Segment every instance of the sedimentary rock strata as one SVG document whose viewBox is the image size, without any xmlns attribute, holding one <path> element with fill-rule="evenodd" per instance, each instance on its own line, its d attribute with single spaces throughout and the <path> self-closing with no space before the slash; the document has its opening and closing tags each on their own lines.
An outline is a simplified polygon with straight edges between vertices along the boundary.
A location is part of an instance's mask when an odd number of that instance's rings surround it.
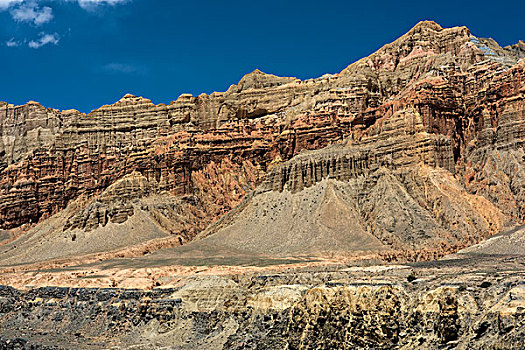
<svg viewBox="0 0 525 350">
<path fill-rule="evenodd" d="M 76 111 L 56 111 L 32 102 L 22 106 L 1 104 L 0 135 L 0 226 L 12 240 L 25 231 L 38 236 L 43 223 L 55 227 L 52 232 L 85 237 L 72 231 L 92 232 L 113 225 L 116 231 L 140 211 L 157 228 L 160 235 L 179 235 L 188 243 L 208 226 L 241 204 L 234 212 L 242 212 L 244 196 L 259 188 L 253 193 L 290 191 L 293 196 L 326 180 L 342 181 L 352 194 L 347 204 L 355 209 L 360 230 L 390 249 L 422 249 L 428 242 L 417 237 L 432 226 L 426 234 L 441 253 L 449 252 L 487 237 L 507 226 L 524 221 L 523 172 L 524 112 L 524 76 L 523 43 L 501 49 L 494 41 L 477 38 L 465 27 L 444 29 L 432 22 L 421 22 L 399 39 L 346 68 L 341 73 L 304 81 L 253 71 L 225 92 L 197 96 L 183 95 L 168 105 L 155 105 L 145 98 L 127 95 L 113 105 L 104 106 L 85 115 Z M 134 173 L 148 183 L 148 190 L 134 193 L 133 188 L 124 186 L 116 195 L 109 194 Z M 395 216 L 396 203 L 404 203 L 403 225 L 388 222 L 383 209 Z M 166 208 L 165 212 L 142 202 L 158 197 Z M 28 249 L 20 242 L 7 243 L 5 251 Z M 337 142 L 343 150 L 322 149 Z M 450 190 L 458 196 L 452 199 L 445 192 Z M 133 193 L 134 199 L 126 199 L 128 190 Z M 373 196 L 385 196 L 380 204 Z M 320 150 L 310 154 L 301 151 Z"/>
<path fill-rule="evenodd" d="M 515 256 L 502 261 L 487 256 L 477 259 L 460 259 L 424 264 L 380 266 L 369 265 L 348 267 L 344 265 L 259 272 L 244 271 L 240 274 L 218 275 L 169 276 L 175 284 L 147 291 L 138 289 L 47 287 L 22 290 L 6 287 L 0 288 L 1 346 L 5 348 L 35 347 L 48 348 L 58 347 L 95 349 L 113 347 L 121 348 L 236 349 L 415 349 L 419 348 L 434 349 L 450 348 L 463 349 L 519 349 L 525 346 L 524 322 L 525 290 L 520 276 L 523 272 L 523 259 Z M 83 278 L 97 279 L 85 274 Z"/>
</svg>

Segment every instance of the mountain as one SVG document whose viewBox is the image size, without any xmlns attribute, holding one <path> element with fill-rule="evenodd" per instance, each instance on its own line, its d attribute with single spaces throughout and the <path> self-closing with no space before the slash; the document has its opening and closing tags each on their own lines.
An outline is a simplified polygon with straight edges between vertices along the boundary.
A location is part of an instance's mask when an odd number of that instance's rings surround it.
<svg viewBox="0 0 525 350">
<path fill-rule="evenodd" d="M 104 260 L 140 245 L 141 253 L 182 244 L 197 248 L 203 245 L 250 255 L 290 256 L 312 256 L 373 254 L 385 260 L 413 260 L 432 259 L 467 247 L 525 220 L 525 74 L 525 54 L 523 42 L 502 49 L 494 40 L 477 38 L 466 27 L 444 28 L 433 22 L 421 22 L 403 36 L 336 74 L 303 81 L 254 71 L 224 92 L 197 96 L 183 95 L 168 105 L 154 105 L 150 100 L 130 95 L 85 115 L 75 110 L 59 111 L 30 102 L 20 107 L 0 102 L 0 239 L 0 262 L 3 266 L 104 253 Z"/>
</svg>

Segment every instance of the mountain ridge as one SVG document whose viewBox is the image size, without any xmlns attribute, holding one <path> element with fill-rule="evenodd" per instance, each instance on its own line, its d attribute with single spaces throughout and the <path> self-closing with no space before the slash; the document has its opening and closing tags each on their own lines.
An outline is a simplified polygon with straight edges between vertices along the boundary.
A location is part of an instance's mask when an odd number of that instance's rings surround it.
<svg viewBox="0 0 525 350">
<path fill-rule="evenodd" d="M 409 37 L 416 32 L 419 32 L 423 29 L 431 29 L 437 31 L 457 31 L 455 30 L 465 31 L 470 35 L 470 30 L 465 26 L 460 26 L 448 28 L 443 28 L 437 23 L 431 20 L 422 20 L 415 25 L 406 33 L 392 42 L 384 45 L 369 55 L 358 60 L 350 64 L 340 72 L 332 74 L 326 73 L 319 77 L 310 78 L 302 80 L 295 77 L 288 77 L 275 75 L 271 73 L 267 73 L 258 68 L 257 68 L 241 77 L 238 83 L 231 85 L 236 87 L 249 77 L 253 75 L 262 75 L 270 77 L 294 80 L 297 80 L 301 82 L 312 80 L 322 79 L 324 75 L 338 76 L 351 66 L 357 63 L 376 55 L 386 48 L 389 48 L 397 42 L 401 42 L 404 38 Z M 105 107 L 109 107 L 127 98 L 138 98 L 151 102 L 151 100 L 141 96 L 135 95 L 131 93 L 125 93 L 122 98 L 111 104 L 105 104 L 95 109 L 88 113 L 83 113 L 74 108 L 62 110 L 62 112 L 72 111 L 76 111 L 87 116 L 93 112 Z M 178 98 L 167 103 L 163 103 L 153 104 L 156 106 L 164 106 L 176 103 L 179 98 L 184 98 L 188 96 L 194 97 L 193 94 L 187 93 L 182 93 Z M 524 47 L 523 40 L 519 40 L 518 43 L 505 46 L 504 49 L 509 49 L 513 47 L 522 48 Z M 21 107 L 27 104 L 38 104 L 42 106 L 38 101 L 29 101 L 24 104 L 18 105 L 12 105 L 16 107 Z M 204 95 L 209 96 L 209 95 L 226 93 L 231 87 L 224 92 L 216 91 L 208 95 L 204 93 L 201 93 L 197 96 Z M 480 38 L 492 42 L 497 43 L 493 38 Z M 0 105 L 9 104 L 7 101 L 0 101 Z M 60 110 L 50 107 L 46 107 L 44 108 L 58 111 Z"/>
<path fill-rule="evenodd" d="M 0 122 L 0 227 L 11 241 L 24 232 L 38 236 L 43 223 L 52 222 L 76 201 L 91 203 L 73 210 L 65 222 L 78 222 L 73 226 L 95 230 L 111 223 L 111 211 L 127 210 L 126 219 L 144 211 L 145 219 L 161 229 L 163 238 L 173 235 L 186 243 L 241 203 L 243 198 L 273 177 L 277 193 L 289 179 L 298 192 L 333 174 L 332 169 L 354 169 L 360 181 L 371 186 L 381 177 L 381 168 L 396 173 L 403 189 L 390 199 L 396 202 L 403 191 L 415 203 L 411 210 L 425 212 L 424 217 L 437 217 L 445 229 L 456 233 L 444 240 L 446 248 L 436 247 L 436 254 L 444 254 L 478 241 L 524 218 L 520 155 L 523 150 L 523 62 L 519 44 L 516 50 L 500 48 L 493 40 L 475 38 L 466 27 L 443 28 L 434 22 L 422 21 L 400 38 L 347 67 L 340 73 L 302 81 L 296 78 L 279 77 L 254 70 L 226 91 L 196 96 L 184 94 L 168 105 L 154 104 L 148 99 L 128 94 L 114 104 L 103 106 L 86 115 L 75 110 L 59 111 L 32 102 L 18 107 L 4 103 L 0 105 L 6 111 Z M 453 209 L 461 213 L 468 209 L 480 217 L 467 220 L 481 223 L 487 220 L 483 208 L 471 209 L 469 202 L 474 195 L 486 200 L 494 225 L 473 224 L 472 239 L 464 237 L 466 228 L 458 224 L 453 212 L 440 212 L 427 206 L 428 196 L 420 194 L 429 180 L 420 170 L 427 166 L 446 169 L 451 175 L 449 186 L 462 188 L 457 194 L 466 201 Z M 149 194 L 139 198 L 114 198 L 118 206 L 104 201 L 109 187 L 134 173 L 145 179 L 153 188 Z M 393 244 L 398 228 L 386 228 L 362 213 L 366 231 Z M 44 244 L 52 249 L 54 239 L 71 240 L 71 225 L 58 225 Z M 327 153 L 327 159 L 302 168 L 301 152 L 317 150 Z M 346 150 L 356 149 L 357 158 L 346 154 L 342 159 L 325 146 L 341 143 Z M 140 202 L 148 196 L 162 199 L 158 207 Z M 59 258 L 69 255 L 66 248 L 45 256 Z M 127 233 L 126 220 L 114 224 L 115 229 Z M 14 242 L 4 245 L 7 250 L 24 251 Z M 504 167 L 500 159 L 505 156 L 515 168 Z M 396 243 L 400 249 L 415 249 L 411 244 Z M 435 203 L 450 200 L 445 196 L 436 195 Z M 284 167 L 287 161 L 295 165 L 286 171 Z M 307 186 L 301 185 L 306 178 L 313 179 Z M 363 203 L 352 203 L 358 209 Z"/>
</svg>

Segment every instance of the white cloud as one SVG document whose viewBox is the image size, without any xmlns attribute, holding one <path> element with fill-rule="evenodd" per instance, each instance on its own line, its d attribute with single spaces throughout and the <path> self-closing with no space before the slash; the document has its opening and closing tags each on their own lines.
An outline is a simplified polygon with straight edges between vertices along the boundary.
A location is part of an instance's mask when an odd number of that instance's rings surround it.
<svg viewBox="0 0 525 350">
<path fill-rule="evenodd" d="M 78 2 L 80 6 L 81 7 L 85 9 L 92 9 L 100 5 L 115 5 L 129 1 L 130 0 L 76 0 L 74 1 L 78 1 Z"/>
<path fill-rule="evenodd" d="M 131 0 L 54 0 L 60 2 L 78 2 L 79 6 L 85 9 L 93 9 L 101 5 L 115 5 L 123 3 L 133 1 Z M 18 4 L 27 5 L 32 4 L 36 4 L 42 0 L 0 0 L 0 11 L 6 10 L 14 5 Z"/>
<path fill-rule="evenodd" d="M 46 5 L 53 3 L 66 2 L 72 2 L 76 3 L 82 8 L 89 11 L 95 10 L 101 6 L 113 6 L 133 1 L 134 0 L 43 0 L 0 0 L 0 12 L 8 11 L 13 19 L 18 22 L 34 24 L 36 26 L 41 26 L 53 20 L 54 16 L 52 7 L 46 6 L 40 6 L 43 2 Z M 12 38 L 4 44 L 8 47 L 15 47 L 27 44 L 30 48 L 37 49 L 48 44 L 59 45 L 60 37 L 57 33 L 51 34 L 41 33 L 39 38 L 28 42 L 28 38 L 22 41 L 18 41 Z M 112 69 L 108 66 L 108 71 L 112 70 L 130 73 L 130 67 L 120 67 L 116 66 Z"/>
<path fill-rule="evenodd" d="M 133 73 L 137 71 L 137 68 L 132 65 L 120 63 L 109 63 L 103 67 L 105 71 L 111 72 L 128 73 Z"/>
<path fill-rule="evenodd" d="M 50 44 L 57 45 L 60 40 L 60 36 L 56 33 L 52 34 L 45 33 L 41 33 L 39 39 L 35 40 L 31 40 L 28 44 L 29 47 L 34 49 L 38 49 L 42 47 L 43 46 Z"/>
<path fill-rule="evenodd" d="M 24 0 L 0 0 L 0 11 L 6 9 L 13 4 L 20 3 Z"/>
<path fill-rule="evenodd" d="M 19 6 L 11 10 L 11 15 L 13 19 L 19 22 L 26 22 L 33 23 L 38 26 L 47 23 L 53 19 L 53 12 L 51 8 L 46 6 L 40 8 L 35 2 L 31 1 L 29 2 L 24 2 Z"/>
<path fill-rule="evenodd" d="M 18 41 L 17 41 L 13 38 L 12 38 L 4 44 L 8 47 L 16 47 L 20 46 L 21 43 Z"/>
<path fill-rule="evenodd" d="M 142 76 L 140 75 L 147 75 L 148 71 L 147 67 L 139 64 L 133 64 L 117 62 L 112 62 L 102 66 L 100 71 L 109 74 L 129 74 Z"/>
</svg>

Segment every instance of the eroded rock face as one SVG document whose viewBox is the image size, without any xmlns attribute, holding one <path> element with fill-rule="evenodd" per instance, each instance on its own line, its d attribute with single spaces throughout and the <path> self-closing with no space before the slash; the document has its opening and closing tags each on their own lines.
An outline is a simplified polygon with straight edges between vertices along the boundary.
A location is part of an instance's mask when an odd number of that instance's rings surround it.
<svg viewBox="0 0 525 350">
<path fill-rule="evenodd" d="M 340 173 L 334 171 L 333 176 L 327 175 L 324 179 L 296 192 L 267 190 L 262 185 L 253 196 L 247 197 L 241 205 L 216 223 L 207 228 L 200 236 L 208 236 L 203 242 L 212 246 L 230 248 L 255 254 L 269 254 L 277 256 L 348 254 L 353 255 L 378 253 L 385 260 L 410 260 L 433 259 L 476 243 L 502 230 L 505 222 L 505 217 L 497 207 L 483 197 L 470 194 L 445 170 L 416 165 L 411 169 L 392 170 L 385 167 L 369 168 L 366 174 Z M 295 169 L 302 174 L 316 174 L 308 162 L 306 169 Z M 313 178 L 306 177 L 306 184 Z M 347 178 L 341 181 L 343 174 Z M 353 171 L 353 167 L 345 168 Z"/>
<path fill-rule="evenodd" d="M 1 105 L 0 152 L 0 230 L 28 229 L 57 215 L 80 198 L 88 198 L 83 209 L 76 210 L 66 229 L 80 228 L 88 231 L 104 226 L 106 222 L 124 223 L 137 211 L 128 204 L 121 206 L 116 196 L 90 201 L 135 171 L 154 186 L 146 197 L 162 193 L 177 197 L 189 220 L 176 219 L 178 233 L 190 240 L 201 230 L 240 204 L 245 195 L 260 185 L 266 190 L 298 192 L 328 178 L 344 181 L 358 181 L 363 189 L 354 191 L 361 201 L 353 204 L 371 211 L 360 224 L 368 234 L 398 247 L 413 246 L 404 237 L 417 236 L 420 228 L 379 224 L 379 204 L 369 204 L 362 197 L 398 192 L 386 198 L 415 202 L 406 218 L 422 218 L 454 232 L 445 251 L 485 237 L 508 223 L 524 222 L 522 160 L 525 129 L 523 44 L 502 48 L 492 41 L 476 38 L 464 27 L 445 29 L 432 22 L 422 22 L 402 37 L 337 74 L 304 81 L 293 78 L 281 78 L 255 70 L 225 92 L 199 96 L 183 95 L 169 105 L 155 105 L 145 98 L 126 95 L 118 102 L 84 115 L 76 111 L 55 111 L 31 102 L 24 106 Z M 420 176 L 422 167 L 446 169 L 450 174 L 443 176 L 465 202 L 452 207 L 460 214 L 429 207 L 445 208 L 446 197 L 424 193 L 428 176 Z M 305 150 L 318 150 L 334 143 L 344 144 L 345 151 L 327 151 L 320 155 L 299 154 Z M 463 214 L 471 209 L 468 198 L 476 203 L 472 216 Z M 467 226 L 459 223 L 469 217 Z M 489 201 L 482 204 L 480 196 Z M 463 240 L 468 235 L 477 238 Z M 391 175 L 378 175 L 385 171 Z"/>
<path fill-rule="evenodd" d="M 149 180 L 138 172 L 134 172 L 116 181 L 99 195 L 89 198 L 82 196 L 75 200 L 64 210 L 54 215 L 51 219 L 42 221 L 17 240 L 0 248 L 3 264 L 27 263 L 86 255 L 115 250 L 126 250 L 147 241 L 154 241 L 153 245 L 168 247 L 185 243 L 203 228 L 202 213 L 194 209 L 190 203 L 159 189 L 155 180 Z M 148 252 L 147 246 L 140 251 Z M 163 240 L 163 244 L 159 244 L 158 240 Z M 191 225 L 192 231 L 186 228 Z"/>
<path fill-rule="evenodd" d="M 492 256 L 475 260 L 456 260 L 408 266 L 336 266 L 262 273 L 176 277 L 178 285 L 154 290 L 101 288 L 95 289 L 56 287 L 38 288 L 22 291 L 7 287 L 0 288 L 1 345 L 5 347 L 14 344 L 30 347 L 72 346 L 94 349 L 112 347 L 124 348 L 235 349 L 440 349 L 445 348 L 468 349 L 519 349 L 525 345 L 524 323 L 525 289 L 519 274 L 523 272 L 523 259 L 515 257 L 497 261 Z"/>
</svg>

